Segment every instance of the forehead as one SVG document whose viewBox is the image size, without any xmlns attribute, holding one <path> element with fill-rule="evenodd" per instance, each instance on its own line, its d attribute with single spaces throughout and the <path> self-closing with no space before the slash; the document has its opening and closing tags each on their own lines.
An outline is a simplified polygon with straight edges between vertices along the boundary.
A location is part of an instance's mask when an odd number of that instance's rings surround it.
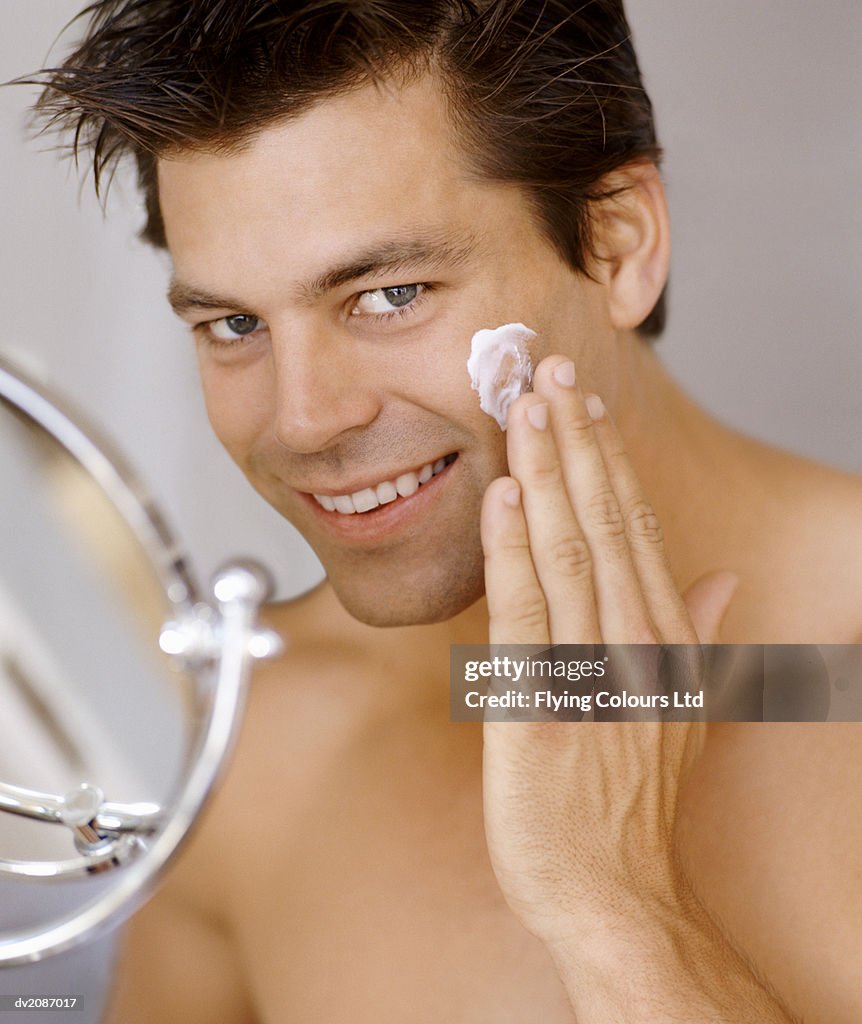
<svg viewBox="0 0 862 1024">
<path fill-rule="evenodd" d="M 500 230 L 506 218 L 523 222 L 528 207 L 514 188 L 478 181 L 458 146 L 441 90 L 429 76 L 407 85 L 365 85 L 345 94 L 322 101 L 294 119 L 265 128 L 245 146 L 232 153 L 182 152 L 159 161 L 159 194 L 169 244 L 179 275 L 221 277 L 229 266 L 234 275 L 243 265 L 255 266 L 258 276 L 277 258 L 288 254 L 310 269 L 325 267 L 335 256 L 374 240 L 418 232 L 436 237 L 480 237 L 484 232 Z"/>
</svg>

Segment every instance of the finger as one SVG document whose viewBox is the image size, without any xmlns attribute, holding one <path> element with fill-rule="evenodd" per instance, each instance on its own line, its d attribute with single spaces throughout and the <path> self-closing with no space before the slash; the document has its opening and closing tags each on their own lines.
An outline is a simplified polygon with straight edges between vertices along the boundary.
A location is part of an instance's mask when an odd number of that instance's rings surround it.
<svg viewBox="0 0 862 1024">
<path fill-rule="evenodd" d="M 734 573 L 726 571 L 716 571 L 701 577 L 687 589 L 684 600 L 699 641 L 704 644 L 717 643 L 721 624 L 739 584 L 739 579 Z"/>
<path fill-rule="evenodd" d="M 631 556 L 620 506 L 605 464 L 582 393 L 574 377 L 574 365 L 562 357 L 549 357 L 537 367 L 534 383 L 535 393 L 549 402 L 554 437 L 559 453 L 566 490 L 592 555 L 594 586 L 603 641 L 611 643 L 650 643 L 656 640 L 648 609 Z"/>
<path fill-rule="evenodd" d="M 697 643 L 697 638 L 684 602 L 674 581 L 666 555 L 661 527 L 653 509 L 645 495 L 627 454 L 623 440 L 598 395 L 588 395 L 585 401 L 593 423 L 593 429 L 618 500 L 632 558 L 646 601 L 648 612 L 661 640 L 667 643 Z"/>
<path fill-rule="evenodd" d="M 494 480 L 485 492 L 481 516 L 481 536 L 485 559 L 485 582 L 490 622 L 489 639 L 490 644 L 538 644 L 546 646 L 550 643 L 546 602 L 533 565 L 518 483 L 510 477 Z"/>
<path fill-rule="evenodd" d="M 533 564 L 547 604 L 551 643 L 596 643 L 601 641 L 593 579 L 590 550 L 576 517 L 565 486 L 559 453 L 550 426 L 548 404 L 535 394 L 522 396 L 511 409 L 507 434 L 508 457 L 511 474 L 521 483 L 523 505 Z"/>
</svg>

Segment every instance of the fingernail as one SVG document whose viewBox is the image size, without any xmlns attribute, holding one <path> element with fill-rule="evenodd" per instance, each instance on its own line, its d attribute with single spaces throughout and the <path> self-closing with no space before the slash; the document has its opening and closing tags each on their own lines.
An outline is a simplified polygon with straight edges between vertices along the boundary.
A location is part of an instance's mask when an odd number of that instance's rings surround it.
<svg viewBox="0 0 862 1024">
<path fill-rule="evenodd" d="M 605 407 L 601 399 L 598 395 L 592 394 L 586 397 L 585 402 L 587 410 L 592 420 L 599 420 L 603 415 L 605 411 Z"/>
<path fill-rule="evenodd" d="M 556 366 L 553 372 L 553 376 L 555 380 L 560 386 L 570 388 L 575 385 L 576 376 L 574 363 L 571 361 L 566 361 Z"/>
<path fill-rule="evenodd" d="M 503 495 L 503 502 L 508 506 L 512 508 L 517 508 L 520 503 L 520 489 L 516 484 L 505 491 Z"/>
<path fill-rule="evenodd" d="M 538 430 L 545 430 L 548 423 L 548 403 L 542 403 L 529 406 L 526 415 L 531 425 Z"/>
</svg>

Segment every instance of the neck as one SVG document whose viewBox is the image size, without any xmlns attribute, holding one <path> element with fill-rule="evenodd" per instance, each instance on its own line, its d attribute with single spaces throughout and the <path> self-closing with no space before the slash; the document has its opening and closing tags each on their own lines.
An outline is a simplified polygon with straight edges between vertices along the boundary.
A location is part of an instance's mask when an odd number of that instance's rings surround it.
<svg viewBox="0 0 862 1024">
<path fill-rule="evenodd" d="M 678 587 L 683 590 L 704 573 L 721 568 L 739 570 L 741 516 L 744 511 L 743 493 L 750 496 L 756 480 L 752 473 L 755 445 L 726 427 L 693 403 L 669 374 L 650 347 L 636 339 L 624 345 L 622 387 L 612 411 L 647 500 L 652 504 L 662 525 L 669 562 Z"/>
</svg>

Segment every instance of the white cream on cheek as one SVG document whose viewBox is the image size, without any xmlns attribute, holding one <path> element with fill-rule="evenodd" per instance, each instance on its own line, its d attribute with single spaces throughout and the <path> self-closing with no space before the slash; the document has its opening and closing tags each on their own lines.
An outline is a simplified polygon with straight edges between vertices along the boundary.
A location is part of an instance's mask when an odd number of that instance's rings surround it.
<svg viewBox="0 0 862 1024">
<path fill-rule="evenodd" d="M 528 344 L 538 335 L 519 322 L 490 329 L 480 330 L 473 335 L 467 369 L 471 379 L 471 387 L 479 393 L 480 408 L 495 419 L 502 430 L 506 430 L 509 408 L 518 396 L 531 389 L 533 368 Z"/>
</svg>

